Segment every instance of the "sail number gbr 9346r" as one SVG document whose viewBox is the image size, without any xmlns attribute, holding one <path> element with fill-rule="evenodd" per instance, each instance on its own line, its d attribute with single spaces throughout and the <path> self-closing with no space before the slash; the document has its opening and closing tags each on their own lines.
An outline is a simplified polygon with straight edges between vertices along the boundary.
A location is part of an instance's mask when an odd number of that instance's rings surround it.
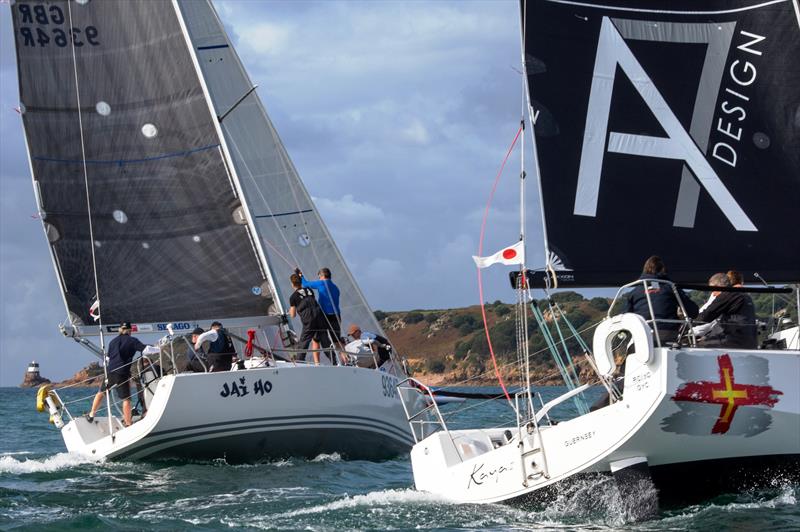
<svg viewBox="0 0 800 532">
<path fill-rule="evenodd" d="M 38 4 L 34 5 L 22 3 L 13 6 L 18 10 L 21 24 L 17 31 L 21 46 L 40 47 L 53 46 L 65 47 L 71 42 L 77 48 L 85 45 L 96 46 L 100 44 L 98 30 L 95 26 L 75 27 L 69 27 L 67 18 L 62 8 L 55 5 L 46 6 Z"/>
</svg>

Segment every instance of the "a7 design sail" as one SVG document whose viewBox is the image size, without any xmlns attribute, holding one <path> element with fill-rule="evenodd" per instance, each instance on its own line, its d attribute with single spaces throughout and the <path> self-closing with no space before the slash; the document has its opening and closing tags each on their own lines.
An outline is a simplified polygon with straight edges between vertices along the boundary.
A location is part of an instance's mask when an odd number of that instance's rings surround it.
<svg viewBox="0 0 800 532">
<path fill-rule="evenodd" d="M 535 125 L 548 252 L 560 285 L 598 286 L 623 284 L 636 278 L 645 259 L 654 253 L 663 257 L 674 280 L 704 283 L 712 273 L 737 268 L 752 282 L 754 272 L 771 282 L 800 281 L 800 11 L 797 0 L 695 0 L 522 1 L 525 65 Z"/>
<path fill-rule="evenodd" d="M 11 7 L 16 45 L 22 115 L 39 209 L 70 319 L 77 325 L 95 325 L 90 309 L 99 297 L 102 323 L 113 324 L 128 320 L 140 323 L 263 316 L 276 312 L 272 294 L 222 149 L 215 117 L 208 102 L 174 4 L 168 0 L 70 2 L 53 0 L 13 2 Z M 95 289 L 92 247 L 95 253 L 99 290 Z M 89 209 L 94 239 L 90 238 Z"/>
<path fill-rule="evenodd" d="M 340 303 L 343 322 L 358 323 L 364 330 L 381 331 L 379 325 L 331 237 L 289 157 L 212 5 L 206 0 L 179 0 L 178 4 L 184 20 L 217 115 L 221 118 L 221 127 L 231 159 L 253 218 L 261 247 L 266 257 L 278 297 L 285 307 L 292 292 L 289 277 L 298 266 L 309 279 L 316 280 L 319 268 L 328 267 L 341 293 Z"/>
</svg>

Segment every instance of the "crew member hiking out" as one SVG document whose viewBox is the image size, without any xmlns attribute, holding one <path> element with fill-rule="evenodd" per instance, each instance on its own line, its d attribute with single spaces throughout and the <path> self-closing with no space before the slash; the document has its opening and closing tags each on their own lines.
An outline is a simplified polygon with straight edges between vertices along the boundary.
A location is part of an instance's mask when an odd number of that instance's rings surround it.
<svg viewBox="0 0 800 532">
<path fill-rule="evenodd" d="M 299 342 L 299 350 L 307 350 L 310 343 L 312 351 L 315 365 L 320 365 L 320 344 L 326 340 L 328 334 L 328 330 L 323 312 L 316 300 L 312 289 L 302 287 L 301 275 L 295 273 L 290 276 L 290 282 L 295 290 L 289 299 L 290 304 L 289 315 L 293 318 L 299 315 L 303 327 Z"/>
</svg>

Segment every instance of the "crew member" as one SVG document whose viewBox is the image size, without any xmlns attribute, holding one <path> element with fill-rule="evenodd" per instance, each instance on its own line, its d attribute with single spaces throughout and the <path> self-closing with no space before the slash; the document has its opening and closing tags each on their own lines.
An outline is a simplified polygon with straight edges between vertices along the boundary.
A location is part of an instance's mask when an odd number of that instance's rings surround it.
<svg viewBox="0 0 800 532">
<path fill-rule="evenodd" d="M 213 328 L 206 332 L 202 328 L 198 327 L 191 332 L 191 342 L 188 350 L 187 348 L 188 365 L 187 369 L 196 372 L 205 372 L 209 371 L 210 362 L 207 354 L 209 345 L 218 339 L 218 333 Z"/>
<path fill-rule="evenodd" d="M 346 351 L 356 355 L 369 353 L 377 355 L 379 368 L 387 362 L 391 360 L 391 345 L 388 339 L 375 333 L 362 331 L 360 327 L 355 324 L 351 324 L 348 329 L 348 336 L 354 339 L 345 346 Z"/>
<path fill-rule="evenodd" d="M 645 282 L 636 285 L 628 295 L 627 311 L 641 315 L 646 320 L 654 320 L 661 343 L 670 343 L 677 340 L 677 333 L 680 327 L 678 313 L 679 305 L 674 293 L 677 293 L 689 318 L 695 318 L 698 314 L 698 306 L 681 290 L 676 288 L 674 292 L 664 263 L 660 257 L 654 255 L 648 258 L 643 267 L 643 272 L 639 278 Z M 652 310 L 652 317 L 648 302 L 648 295 Z"/>
<path fill-rule="evenodd" d="M 702 346 L 706 347 L 714 345 L 720 340 L 723 335 L 723 330 L 716 319 L 708 323 L 693 326 L 693 332 L 696 338 L 700 341 Z M 728 277 L 725 273 L 715 273 L 709 280 L 708 285 L 711 287 L 727 287 L 731 284 Z M 700 315 L 715 301 L 718 295 L 722 293 L 721 291 L 712 291 L 708 299 L 700 309 Z"/>
<path fill-rule="evenodd" d="M 338 287 L 331 279 L 331 272 L 329 268 L 321 268 L 318 272 L 318 280 L 312 281 L 307 280 L 299 269 L 295 270 L 301 277 L 302 286 L 306 288 L 312 288 L 318 292 L 318 299 L 319 305 L 324 313 L 328 329 L 331 333 L 331 340 L 339 339 L 341 335 L 341 315 L 339 302 L 340 298 L 340 292 Z"/>
<path fill-rule="evenodd" d="M 207 359 L 210 365 L 210 371 L 215 372 L 227 371 L 231 370 L 233 358 L 237 356 L 232 339 L 220 322 L 214 321 L 211 325 L 211 330 L 217 332 L 217 338 L 209 343 Z"/>
<path fill-rule="evenodd" d="M 158 348 L 146 345 L 136 338 L 131 336 L 132 328 L 130 322 L 124 322 L 119 326 L 118 336 L 111 340 L 108 346 L 106 358 L 107 372 L 107 377 L 101 385 L 93 401 L 90 411 L 86 416 L 88 422 L 93 422 L 94 417 L 102 402 L 106 391 L 115 388 L 117 395 L 122 402 L 123 417 L 125 426 L 130 426 L 132 422 L 131 396 L 130 387 L 131 373 L 130 366 L 136 352 L 147 354 L 158 352 Z"/>
<path fill-rule="evenodd" d="M 741 292 L 722 292 L 715 299 L 698 317 L 699 321 L 709 322 L 717 320 L 723 331 L 724 336 L 720 341 L 719 345 L 725 347 L 747 349 L 757 349 L 757 332 L 755 314 L 755 308 L 752 300 L 748 294 Z M 741 289 L 743 278 L 737 271 L 731 270 L 727 275 L 729 280 L 733 281 L 733 286 Z"/>
<path fill-rule="evenodd" d="M 320 365 L 320 344 L 328 337 L 328 328 L 326 324 L 325 317 L 310 288 L 303 288 L 300 274 L 295 273 L 290 276 L 290 282 L 295 290 L 289 298 L 290 305 L 289 316 L 293 318 L 299 315 L 303 327 L 299 341 L 300 350 L 307 350 L 310 343 L 313 352 L 313 358 L 316 365 Z"/>
</svg>

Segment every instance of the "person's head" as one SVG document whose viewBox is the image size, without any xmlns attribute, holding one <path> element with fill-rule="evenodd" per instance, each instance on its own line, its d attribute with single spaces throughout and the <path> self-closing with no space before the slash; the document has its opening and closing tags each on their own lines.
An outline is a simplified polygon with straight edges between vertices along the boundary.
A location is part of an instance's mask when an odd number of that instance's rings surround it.
<svg viewBox="0 0 800 532">
<path fill-rule="evenodd" d="M 329 268 L 321 268 L 318 272 L 318 277 L 323 280 L 327 280 L 331 279 L 331 272 Z"/>
<path fill-rule="evenodd" d="M 657 275 L 666 273 L 666 268 L 663 261 L 659 256 L 653 255 L 646 260 L 643 267 L 643 273 L 646 274 Z"/>
<path fill-rule="evenodd" d="M 730 281 L 725 273 L 715 273 L 709 278 L 708 285 L 712 287 L 726 287 L 730 286 Z M 722 292 L 718 291 L 712 291 L 712 295 L 715 296 L 719 295 Z"/>
<path fill-rule="evenodd" d="M 355 324 L 350 324 L 349 328 L 348 329 L 348 336 L 349 336 L 357 340 L 360 339 L 362 332 L 359 326 Z"/>
<path fill-rule="evenodd" d="M 200 335 L 204 333 L 203 329 L 199 327 L 196 327 L 192 332 L 192 343 L 195 343 Z"/>
<path fill-rule="evenodd" d="M 222 328 L 222 324 L 220 322 L 216 321 L 215 321 L 211 323 L 211 329 L 216 330 L 220 330 L 218 329 Z"/>
<path fill-rule="evenodd" d="M 730 282 L 731 286 L 736 286 L 743 285 L 743 275 L 739 272 L 735 270 L 729 270 L 726 275 Z"/>
<path fill-rule="evenodd" d="M 714 287 L 727 287 L 731 285 L 730 281 L 728 277 L 725 273 L 715 273 L 709 278 L 708 285 Z"/>
<path fill-rule="evenodd" d="M 302 281 L 300 275 L 299 275 L 295 273 L 290 276 L 290 281 L 292 285 L 294 288 L 298 288 L 302 287 Z"/>
<path fill-rule="evenodd" d="M 119 334 L 123 335 L 129 335 L 132 331 L 132 326 L 130 322 L 126 321 L 121 324 L 119 328 Z"/>
</svg>

